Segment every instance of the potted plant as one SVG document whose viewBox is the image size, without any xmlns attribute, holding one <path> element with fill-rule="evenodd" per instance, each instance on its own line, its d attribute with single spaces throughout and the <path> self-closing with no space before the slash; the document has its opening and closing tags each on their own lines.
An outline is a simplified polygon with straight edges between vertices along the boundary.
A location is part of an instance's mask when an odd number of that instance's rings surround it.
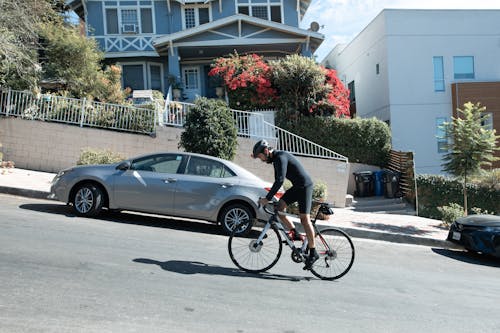
<svg viewBox="0 0 500 333">
<path fill-rule="evenodd" d="M 170 75 L 168 80 L 171 87 L 174 100 L 178 100 L 181 98 L 182 88 L 182 83 L 179 78 L 173 75 Z"/>
</svg>

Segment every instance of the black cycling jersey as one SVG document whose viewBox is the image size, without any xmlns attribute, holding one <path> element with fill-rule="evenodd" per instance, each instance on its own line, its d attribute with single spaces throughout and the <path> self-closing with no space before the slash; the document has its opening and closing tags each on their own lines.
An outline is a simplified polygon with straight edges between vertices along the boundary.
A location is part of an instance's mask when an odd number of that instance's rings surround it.
<svg viewBox="0 0 500 333">
<path fill-rule="evenodd" d="M 267 194 L 266 199 L 271 200 L 283 184 L 285 179 L 290 180 L 293 186 L 302 187 L 309 186 L 313 184 L 312 180 L 299 161 L 291 154 L 289 152 L 273 150 L 271 160 L 274 166 L 275 174 L 275 181 L 271 189 Z"/>
</svg>

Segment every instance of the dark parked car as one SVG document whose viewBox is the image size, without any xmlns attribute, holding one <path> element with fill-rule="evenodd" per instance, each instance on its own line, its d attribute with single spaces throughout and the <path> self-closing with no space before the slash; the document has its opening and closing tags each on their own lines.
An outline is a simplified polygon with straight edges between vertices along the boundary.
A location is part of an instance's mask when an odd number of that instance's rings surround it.
<svg viewBox="0 0 500 333">
<path fill-rule="evenodd" d="M 256 206 L 257 199 L 266 195 L 271 185 L 243 168 L 229 161 L 205 155 L 180 152 L 158 153 L 136 157 L 119 163 L 104 165 L 76 166 L 59 172 L 52 182 L 51 198 L 71 204 L 78 215 L 85 216 L 97 216 L 104 207 L 116 210 L 128 210 L 205 220 L 220 223 L 225 232 L 229 233 L 238 225 L 238 232 L 243 234 L 249 231 L 255 218 L 266 219 L 267 215 Z"/>
<path fill-rule="evenodd" d="M 448 240 L 463 246 L 467 250 L 484 254 L 487 254 L 500 257 L 500 216 L 490 215 L 469 215 L 469 216 L 458 219 L 451 225 L 448 236 Z"/>
</svg>

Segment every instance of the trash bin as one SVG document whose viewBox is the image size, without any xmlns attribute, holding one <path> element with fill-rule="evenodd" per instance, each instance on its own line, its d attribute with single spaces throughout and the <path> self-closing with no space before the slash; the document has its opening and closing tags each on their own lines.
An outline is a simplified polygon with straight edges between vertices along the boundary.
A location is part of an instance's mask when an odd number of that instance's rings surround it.
<svg viewBox="0 0 500 333">
<path fill-rule="evenodd" d="M 374 176 L 374 195 L 376 196 L 380 196 L 384 195 L 384 190 L 383 177 L 385 173 L 385 170 L 381 170 L 373 172 Z"/>
<path fill-rule="evenodd" d="M 399 185 L 400 177 L 400 173 L 389 170 L 386 170 L 383 177 L 383 181 L 385 185 L 385 197 L 388 198 L 395 198 L 399 195 L 400 195 Z"/>
<path fill-rule="evenodd" d="M 364 171 L 362 172 L 353 173 L 353 174 L 355 178 L 356 187 L 356 191 L 355 195 L 359 197 L 373 196 L 374 181 L 374 177 L 372 172 L 370 171 Z"/>
</svg>

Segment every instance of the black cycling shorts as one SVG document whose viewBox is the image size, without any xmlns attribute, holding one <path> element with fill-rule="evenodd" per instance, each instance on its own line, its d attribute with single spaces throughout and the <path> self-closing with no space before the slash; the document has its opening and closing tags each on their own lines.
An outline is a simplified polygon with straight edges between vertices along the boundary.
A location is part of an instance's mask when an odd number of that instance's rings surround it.
<svg viewBox="0 0 500 333">
<path fill-rule="evenodd" d="M 300 214 L 310 214 L 312 203 L 313 185 L 303 187 L 299 186 L 293 186 L 285 192 L 281 199 L 288 205 L 298 201 L 299 211 Z"/>
</svg>

